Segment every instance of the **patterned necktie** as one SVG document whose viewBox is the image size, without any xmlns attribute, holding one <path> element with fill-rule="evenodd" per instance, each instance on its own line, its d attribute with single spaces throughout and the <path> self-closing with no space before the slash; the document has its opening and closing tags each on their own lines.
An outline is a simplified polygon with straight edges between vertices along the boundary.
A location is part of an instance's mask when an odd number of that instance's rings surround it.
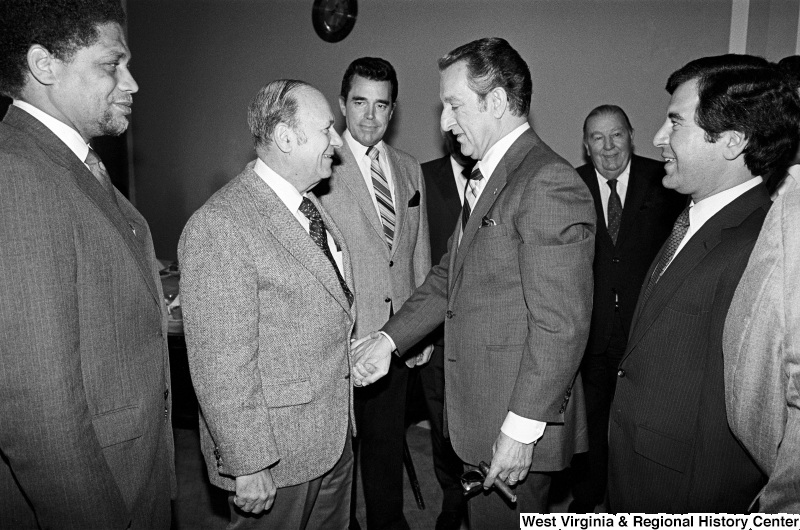
<svg viewBox="0 0 800 530">
<path fill-rule="evenodd" d="M 616 244 L 621 222 L 622 210 L 622 205 L 620 197 L 617 192 L 616 187 L 617 183 L 617 179 L 606 180 L 610 190 L 610 195 L 608 203 L 607 218 L 608 216 L 608 232 L 614 244 Z"/>
<path fill-rule="evenodd" d="M 658 281 L 673 258 L 681 242 L 685 236 L 690 226 L 689 207 L 688 205 L 677 218 L 659 261 L 650 278 L 645 291 L 643 302 L 648 299 L 655 285 Z"/>
<path fill-rule="evenodd" d="M 108 194 L 114 204 L 118 206 L 113 184 L 110 179 L 109 175 L 103 163 L 93 149 L 89 148 L 85 161 L 91 172 Z"/>
<path fill-rule="evenodd" d="M 353 300 L 353 295 L 341 274 L 328 245 L 325 224 L 319 211 L 315 205 L 306 197 L 304 197 L 298 210 L 309 220 L 309 234 L 312 239 L 323 252 L 330 262 L 337 276 L 338 280 L 350 306 L 352 306 Z"/>
<path fill-rule="evenodd" d="M 470 175 L 465 188 L 464 201 L 462 212 L 462 233 L 465 228 L 469 219 L 471 212 L 474 207 L 483 184 L 483 176 L 479 168 L 475 166 Z"/>
<path fill-rule="evenodd" d="M 371 160 L 371 168 L 372 182 L 386 240 L 389 250 L 392 248 L 395 226 L 395 213 L 391 193 L 388 182 L 381 169 L 378 158 L 380 153 L 374 146 L 368 147 L 367 154 Z"/>
</svg>

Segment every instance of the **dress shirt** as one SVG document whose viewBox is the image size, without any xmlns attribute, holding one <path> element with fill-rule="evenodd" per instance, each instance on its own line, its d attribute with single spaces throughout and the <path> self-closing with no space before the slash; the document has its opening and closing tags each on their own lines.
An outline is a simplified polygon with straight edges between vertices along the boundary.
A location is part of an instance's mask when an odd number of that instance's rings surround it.
<svg viewBox="0 0 800 530">
<path fill-rule="evenodd" d="M 342 136 L 347 143 L 358 164 L 365 182 L 369 191 L 374 207 L 380 219 L 380 211 L 376 197 L 372 178 L 371 163 L 371 159 L 367 154 L 368 147 L 361 145 L 347 129 Z M 395 190 L 390 165 L 388 161 L 384 142 L 382 140 L 373 146 L 379 151 L 378 162 L 389 186 L 393 206 L 396 212 L 397 210 Z"/>
<path fill-rule="evenodd" d="M 67 145 L 72 152 L 89 168 L 85 161 L 89 151 L 89 146 L 77 131 L 68 125 L 44 112 L 40 109 L 22 100 L 14 99 L 13 105 L 25 111 L 42 123 L 44 125 L 63 142 Z"/>
<path fill-rule="evenodd" d="M 606 225 L 608 227 L 608 206 L 611 190 L 608 184 L 608 180 L 595 169 L 596 174 L 599 185 L 600 194 Z M 622 207 L 624 207 L 629 180 L 630 166 L 631 162 L 629 161 L 626 168 L 617 178 L 616 190 L 618 195 L 619 195 Z"/>
<path fill-rule="evenodd" d="M 309 233 L 310 222 L 306 216 L 298 210 L 305 195 L 301 195 L 295 187 L 269 167 L 260 158 L 255 161 L 253 169 L 256 174 L 270 187 L 302 226 L 306 233 Z M 326 227 L 326 233 L 328 244 L 340 273 L 344 276 L 343 272 L 342 251 Z"/>
<path fill-rule="evenodd" d="M 464 199 L 464 194 L 467 182 L 467 178 L 463 174 L 462 172 L 464 168 L 461 164 L 459 164 L 453 156 L 450 156 L 450 160 L 453 173 L 460 201 L 463 207 Z"/>
<path fill-rule="evenodd" d="M 695 233 L 712 217 L 722 209 L 744 193 L 753 188 L 762 182 L 762 177 L 754 177 L 745 182 L 706 198 L 697 203 L 691 200 L 689 214 L 690 226 L 672 258 L 664 271 L 668 268 L 671 263 Z"/>
</svg>

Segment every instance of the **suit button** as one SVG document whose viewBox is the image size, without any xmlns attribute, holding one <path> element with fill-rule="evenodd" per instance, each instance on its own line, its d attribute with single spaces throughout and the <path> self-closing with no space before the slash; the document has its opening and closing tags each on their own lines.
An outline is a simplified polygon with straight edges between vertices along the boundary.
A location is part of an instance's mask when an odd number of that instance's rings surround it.
<svg viewBox="0 0 800 530">
<path fill-rule="evenodd" d="M 350 374 L 348 374 L 345 376 L 345 380 L 351 379 L 350 378 Z"/>
<path fill-rule="evenodd" d="M 390 303 L 391 302 L 391 298 L 390 297 L 386 297 L 384 301 L 387 303 Z"/>
<path fill-rule="evenodd" d="M 393 267 L 393 261 L 390 261 L 389 263 L 389 267 Z"/>
<path fill-rule="evenodd" d="M 452 311 L 448 310 L 446 313 L 446 318 L 448 319 L 452 319 L 454 317 L 454 313 Z"/>
<path fill-rule="evenodd" d="M 626 373 L 624 369 L 619 369 L 617 373 L 618 377 L 622 378 L 625 377 Z"/>
<path fill-rule="evenodd" d="M 167 400 L 169 395 L 169 389 L 166 389 L 164 393 L 164 400 Z"/>
<path fill-rule="evenodd" d="M 616 263 L 615 264 L 620 262 L 620 259 L 616 257 L 612 258 L 612 263 Z"/>
</svg>

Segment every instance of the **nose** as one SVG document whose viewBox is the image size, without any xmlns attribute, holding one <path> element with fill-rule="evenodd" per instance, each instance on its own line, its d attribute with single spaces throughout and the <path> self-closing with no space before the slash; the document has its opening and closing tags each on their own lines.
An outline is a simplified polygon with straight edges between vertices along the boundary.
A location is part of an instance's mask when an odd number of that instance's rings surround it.
<svg viewBox="0 0 800 530">
<path fill-rule="evenodd" d="M 442 114 L 440 120 L 440 124 L 441 130 L 446 131 L 452 130 L 452 128 L 456 123 L 452 109 L 446 104 L 442 111 Z"/>
<path fill-rule="evenodd" d="M 138 92 L 139 88 L 136 82 L 127 67 L 123 68 L 120 68 L 120 72 L 118 82 L 117 84 L 120 90 L 132 94 Z"/>
<path fill-rule="evenodd" d="M 373 119 L 375 115 L 375 107 L 372 105 L 367 105 L 367 111 L 365 117 L 368 119 Z"/>
<path fill-rule="evenodd" d="M 342 146 L 343 145 L 343 141 L 341 137 L 337 131 L 331 127 L 330 145 L 331 145 L 336 148 L 338 148 Z"/>
<path fill-rule="evenodd" d="M 603 139 L 603 146 L 604 150 L 608 151 L 613 149 L 614 148 L 614 144 L 611 136 L 609 135 L 610 136 L 605 136 Z"/>
<path fill-rule="evenodd" d="M 669 137 L 669 128 L 670 124 L 669 120 L 665 120 L 664 124 L 661 127 L 656 133 L 653 140 L 653 144 L 655 147 L 659 147 L 668 143 Z"/>
</svg>

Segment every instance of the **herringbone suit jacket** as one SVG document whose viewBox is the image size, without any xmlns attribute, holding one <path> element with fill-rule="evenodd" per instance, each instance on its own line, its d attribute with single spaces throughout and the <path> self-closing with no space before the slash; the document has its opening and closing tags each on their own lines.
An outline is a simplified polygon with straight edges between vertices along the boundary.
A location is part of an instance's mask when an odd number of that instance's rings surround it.
<svg viewBox="0 0 800 530">
<path fill-rule="evenodd" d="M 179 242 L 182 308 L 190 369 L 200 408 L 201 444 L 211 483 L 231 491 L 235 490 L 235 477 L 270 468 L 276 487 L 291 486 L 317 478 L 333 467 L 342 455 L 352 416 L 352 387 L 350 378 L 349 343 L 355 316 L 355 305 L 351 309 L 330 262 L 274 191 L 253 171 L 252 164 L 214 195 L 189 219 Z M 318 206 L 327 228 L 343 251 L 343 277 L 351 287 L 350 257 L 338 228 L 310 192 L 307 197 Z"/>
<path fill-rule="evenodd" d="M 643 287 L 634 317 L 626 352 L 620 364 L 616 392 L 611 409 L 609 448 L 609 499 L 611 509 L 620 512 L 670 513 L 711 512 L 739 513 L 744 512 L 762 484 L 762 475 L 728 427 L 724 399 L 722 339 L 723 326 L 730 302 L 770 205 L 769 196 L 763 185 L 759 184 L 728 204 L 702 226 L 675 257 L 646 300 Z M 648 279 L 659 259 L 660 252 L 647 274 Z"/>
<path fill-rule="evenodd" d="M 12 105 L 0 128 L 0 373 L 0 528 L 101 528 L 170 528 L 169 500 L 174 487 L 174 465 L 169 391 L 169 369 L 166 338 L 166 313 L 150 232 L 145 220 L 123 196 L 116 191 L 117 207 L 91 172 L 57 136 L 30 114 Z"/>
<path fill-rule="evenodd" d="M 758 511 L 776 513 L 800 513 L 800 383 L 800 186 L 792 176 L 786 176 L 791 180 L 786 190 L 772 205 L 735 294 L 725 322 L 723 349 L 725 360 L 725 388 L 727 416 L 732 431 L 747 449 L 769 479 L 759 496 Z"/>
<path fill-rule="evenodd" d="M 473 464 L 491 460 L 493 443 L 509 410 L 523 417 L 549 423 L 533 454 L 533 471 L 553 471 L 567 466 L 576 451 L 585 450 L 586 434 L 580 378 L 573 386 L 588 335 L 592 290 L 591 264 L 594 251 L 595 214 L 590 194 L 573 169 L 529 129 L 514 142 L 488 180 L 458 243 L 460 228 L 451 238 L 449 251 L 431 271 L 424 283 L 384 328 L 402 353 L 443 321 L 445 325 L 445 395 L 447 426 L 454 450 L 465 462 Z"/>
</svg>

